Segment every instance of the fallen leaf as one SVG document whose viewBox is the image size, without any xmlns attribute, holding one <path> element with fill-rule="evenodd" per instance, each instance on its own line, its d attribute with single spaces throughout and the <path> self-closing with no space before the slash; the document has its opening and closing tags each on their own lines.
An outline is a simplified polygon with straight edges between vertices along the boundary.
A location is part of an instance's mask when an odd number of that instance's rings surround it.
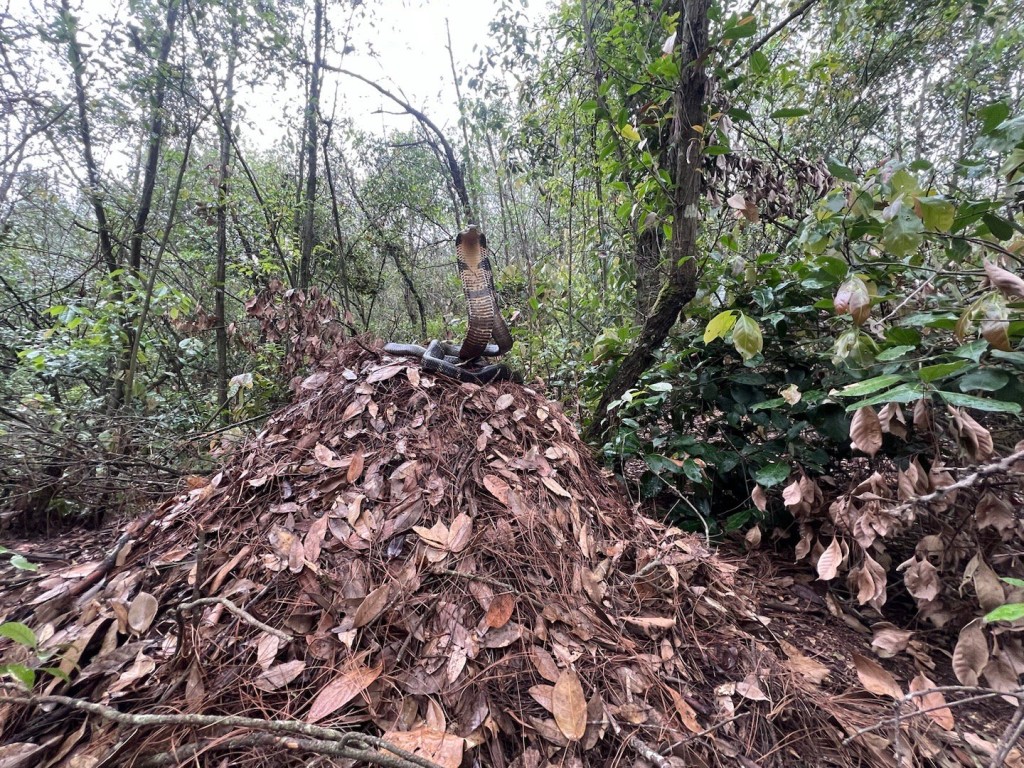
<svg viewBox="0 0 1024 768">
<path fill-rule="evenodd" d="M 509 620 L 514 610 L 516 601 L 513 595 L 508 593 L 500 593 L 493 598 L 487 610 L 485 617 L 485 622 L 488 627 L 497 628 L 504 626 Z"/>
<path fill-rule="evenodd" d="M 683 725 L 692 733 L 700 733 L 703 729 L 697 720 L 697 716 L 695 711 L 685 700 L 682 695 L 666 684 L 664 688 L 668 693 L 674 704 L 676 711 Z"/>
<path fill-rule="evenodd" d="M 927 710 L 926 715 L 942 728 L 947 731 L 951 731 L 956 726 L 952 710 L 945 706 L 946 701 L 942 693 L 938 691 L 932 691 L 916 698 L 919 708 L 923 710 Z M 909 688 L 910 692 L 919 692 L 929 690 L 936 687 L 934 683 L 921 672 L 910 681 Z"/>
<path fill-rule="evenodd" d="M 466 740 L 453 734 L 439 731 L 426 727 L 421 727 L 410 731 L 387 731 L 381 738 L 385 741 L 444 768 L 458 768 L 462 763 Z"/>
<path fill-rule="evenodd" d="M 457 553 L 462 551 L 469 545 L 472 535 L 472 520 L 466 513 L 460 513 L 452 522 L 448 535 L 447 548 L 450 552 Z"/>
<path fill-rule="evenodd" d="M 276 690 L 286 685 L 295 679 L 304 671 L 306 664 L 305 660 L 295 659 L 270 668 L 256 678 L 253 683 L 257 688 L 269 692 Z"/>
<path fill-rule="evenodd" d="M 350 457 L 346 478 L 349 483 L 352 483 L 359 478 L 363 471 L 365 458 L 361 445 L 353 453 Z"/>
<path fill-rule="evenodd" d="M 370 384 L 381 382 L 393 377 L 407 366 L 402 363 L 383 366 L 372 370 L 366 377 L 365 381 Z"/>
<path fill-rule="evenodd" d="M 859 680 L 866 690 L 877 695 L 890 697 L 898 701 L 903 699 L 904 694 L 900 686 L 892 675 L 878 664 L 869 658 L 858 653 L 853 652 L 853 661 Z"/>
<path fill-rule="evenodd" d="M 779 643 L 788 658 L 788 666 L 795 673 L 816 684 L 820 684 L 830 673 L 829 667 L 805 655 L 795 646 L 780 638 Z"/>
<path fill-rule="evenodd" d="M 581 683 L 575 671 L 567 669 L 562 672 L 554 686 L 552 694 L 552 712 L 556 724 L 561 733 L 570 741 L 578 741 L 584 736 L 587 723 L 587 703 Z"/>
<path fill-rule="evenodd" d="M 360 628 L 369 624 L 382 614 L 387 607 L 390 596 L 390 584 L 384 584 L 368 594 L 359 605 L 353 617 L 353 628 Z"/>
<path fill-rule="evenodd" d="M 485 475 L 483 479 L 483 485 L 489 492 L 503 504 L 508 505 L 508 496 L 510 489 L 507 483 L 499 477 L 492 475 Z"/>
<path fill-rule="evenodd" d="M 768 697 L 761 688 L 757 676 L 753 674 L 749 674 L 744 680 L 736 683 L 735 688 L 736 692 L 747 699 L 754 701 L 769 701 Z"/>
<path fill-rule="evenodd" d="M 498 397 L 495 403 L 494 411 L 499 412 L 507 408 L 513 404 L 515 397 L 511 394 L 507 393 Z"/>
<path fill-rule="evenodd" d="M 382 673 L 383 665 L 370 668 L 358 660 L 350 660 L 345 669 L 333 680 L 324 686 L 314 698 L 305 719 L 309 723 L 315 723 L 332 714 L 368 687 Z"/>
<path fill-rule="evenodd" d="M 136 634 L 142 634 L 150 627 L 157 613 L 159 606 L 157 599 L 151 594 L 142 590 L 132 601 L 128 610 L 128 628 Z"/>
<path fill-rule="evenodd" d="M 764 489 L 759 484 L 754 486 L 754 489 L 751 494 L 751 501 L 759 511 L 764 512 L 766 511 L 767 503 L 766 495 Z"/>
<path fill-rule="evenodd" d="M 346 466 L 346 462 L 338 458 L 336 454 L 329 448 L 318 442 L 314 447 L 314 459 L 323 466 L 330 468 L 338 468 Z"/>
<path fill-rule="evenodd" d="M 561 485 L 557 481 L 550 477 L 542 477 L 541 479 L 543 484 L 550 490 L 557 495 L 566 498 L 572 498 L 571 494 Z"/>
</svg>

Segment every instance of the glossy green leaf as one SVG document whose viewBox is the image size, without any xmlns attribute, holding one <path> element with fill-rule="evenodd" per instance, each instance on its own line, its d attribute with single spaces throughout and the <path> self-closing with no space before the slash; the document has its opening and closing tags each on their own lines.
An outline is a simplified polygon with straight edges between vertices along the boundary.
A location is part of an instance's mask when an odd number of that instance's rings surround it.
<svg viewBox="0 0 1024 768">
<path fill-rule="evenodd" d="M 846 412 L 853 412 L 863 407 L 889 403 L 905 403 L 914 402 L 925 396 L 925 390 L 918 384 L 905 384 L 893 389 L 852 404 L 846 407 Z"/>
<path fill-rule="evenodd" d="M 19 681 L 25 688 L 30 689 L 34 687 L 35 681 L 35 671 L 21 664 L 8 664 L 0 666 L 0 675 L 10 675 Z"/>
<path fill-rule="evenodd" d="M 18 569 L 29 571 L 39 571 L 39 565 L 31 562 L 22 555 L 16 554 L 11 557 L 10 561 L 11 565 Z"/>
<path fill-rule="evenodd" d="M 918 372 L 918 376 L 922 382 L 932 382 L 962 370 L 972 364 L 969 360 L 962 359 L 951 362 L 932 365 L 921 368 Z"/>
<path fill-rule="evenodd" d="M 1010 377 L 1005 371 L 987 368 L 966 374 L 957 381 L 957 385 L 961 392 L 967 392 L 977 390 L 992 392 L 1002 389 L 1008 382 Z"/>
<path fill-rule="evenodd" d="M 888 388 L 902 381 L 904 376 L 896 374 L 888 374 L 861 381 L 846 386 L 841 389 L 831 393 L 841 397 L 859 397 Z"/>
<path fill-rule="evenodd" d="M 783 482 L 790 476 L 790 468 L 788 464 L 780 463 L 771 463 L 763 466 L 754 471 L 754 480 L 764 488 L 770 488 Z"/>
<path fill-rule="evenodd" d="M 926 229 L 946 233 L 950 232 L 955 219 L 955 207 L 949 200 L 936 196 L 919 198 L 917 202 L 919 206 L 922 220 Z"/>
<path fill-rule="evenodd" d="M 750 58 L 750 66 L 752 71 L 756 74 L 761 75 L 767 73 L 770 69 L 770 63 L 766 55 L 760 51 L 755 51 Z"/>
<path fill-rule="evenodd" d="M 1003 218 L 991 213 L 982 214 L 982 220 L 992 234 L 1000 240 L 1010 240 L 1014 234 L 1014 230 L 1010 223 Z"/>
<path fill-rule="evenodd" d="M 919 218 L 903 208 L 884 227 L 882 237 L 886 250 L 899 258 L 915 252 L 920 246 L 923 240 L 924 224 Z"/>
<path fill-rule="evenodd" d="M 994 400 L 963 394 L 944 391 L 938 391 L 937 394 L 945 401 L 951 405 L 970 408 L 975 410 L 1016 414 L 1021 413 L 1022 407 L 1018 403 Z"/>
<path fill-rule="evenodd" d="M 997 608 L 985 615 L 984 620 L 989 623 L 999 621 L 1004 621 L 1011 622 L 1024 618 L 1024 603 L 1010 603 Z"/>
</svg>

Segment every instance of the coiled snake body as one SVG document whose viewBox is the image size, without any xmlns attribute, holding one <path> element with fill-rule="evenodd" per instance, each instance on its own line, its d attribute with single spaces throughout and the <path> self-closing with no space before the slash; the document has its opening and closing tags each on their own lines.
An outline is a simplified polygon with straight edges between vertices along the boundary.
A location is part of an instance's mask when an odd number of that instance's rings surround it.
<svg viewBox="0 0 1024 768">
<path fill-rule="evenodd" d="M 499 311 L 485 235 L 477 225 L 471 225 L 456 237 L 457 265 L 469 312 L 469 323 L 466 337 L 461 345 L 452 345 L 435 339 L 425 348 L 418 345 L 389 343 L 383 349 L 389 353 L 422 357 L 423 370 L 439 373 L 461 381 L 485 384 L 493 381 L 516 380 L 517 376 L 506 365 L 494 364 L 470 369 L 465 365 L 480 357 L 493 357 L 506 354 L 513 345 L 513 339 Z"/>
</svg>

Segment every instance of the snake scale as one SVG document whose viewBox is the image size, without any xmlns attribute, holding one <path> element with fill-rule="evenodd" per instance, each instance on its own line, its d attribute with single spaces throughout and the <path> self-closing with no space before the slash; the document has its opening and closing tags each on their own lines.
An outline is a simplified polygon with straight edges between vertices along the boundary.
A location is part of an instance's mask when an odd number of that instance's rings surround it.
<svg viewBox="0 0 1024 768">
<path fill-rule="evenodd" d="M 467 333 L 462 345 L 452 345 L 435 339 L 425 348 L 418 345 L 389 343 L 384 348 L 384 352 L 421 357 L 423 370 L 439 373 L 460 381 L 482 384 L 494 381 L 520 380 L 506 365 L 494 364 L 478 367 L 468 367 L 478 358 L 505 355 L 513 345 L 512 336 L 499 311 L 493 277 L 485 235 L 477 225 L 469 225 L 467 229 L 459 233 L 455 240 L 458 270 L 469 311 L 469 320 Z"/>
</svg>

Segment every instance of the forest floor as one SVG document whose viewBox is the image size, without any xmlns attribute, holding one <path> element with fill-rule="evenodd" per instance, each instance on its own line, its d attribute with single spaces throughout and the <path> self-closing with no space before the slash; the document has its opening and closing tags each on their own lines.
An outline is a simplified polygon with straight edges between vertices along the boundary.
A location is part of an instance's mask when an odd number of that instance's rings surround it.
<svg viewBox="0 0 1024 768">
<path fill-rule="evenodd" d="M 893 625 L 888 649 L 877 644 L 878 630 L 815 582 L 813 573 L 768 554 L 713 550 L 702 540 L 639 514 L 592 458 L 558 405 L 512 382 L 480 387 L 422 374 L 417 363 L 349 342 L 333 364 L 302 381 L 295 399 L 209 478 L 196 478 L 178 495 L 110 531 L 4 543 L 40 566 L 34 573 L 5 567 L 0 617 L 28 625 L 60 675 L 40 670 L 32 693 L 7 685 L 0 708 L 0 766 L 344 765 L 433 766 L 651 765 L 658 766 L 989 766 L 1024 768 L 1024 751 L 1001 743 L 1015 708 L 997 698 L 958 705 L 953 685 L 922 640 L 900 644 L 900 629 Z M 4 641 L 2 662 L 33 666 L 35 650 Z"/>
</svg>

